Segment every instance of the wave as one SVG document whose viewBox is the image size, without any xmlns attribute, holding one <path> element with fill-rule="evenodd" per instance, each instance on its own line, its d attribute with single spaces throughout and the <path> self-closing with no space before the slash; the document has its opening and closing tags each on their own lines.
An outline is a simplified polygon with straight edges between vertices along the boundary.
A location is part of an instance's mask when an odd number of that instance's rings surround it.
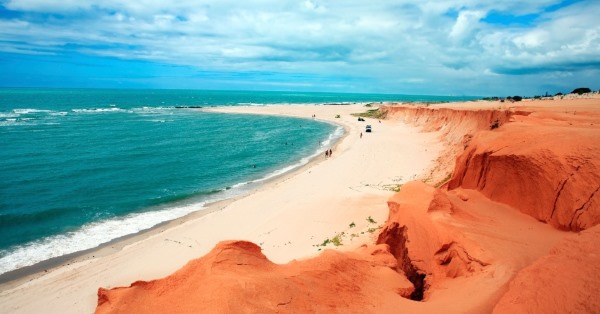
<svg viewBox="0 0 600 314">
<path fill-rule="evenodd" d="M 20 108 L 12 109 L 8 111 L 0 112 L 0 127 L 26 126 L 43 125 L 56 125 L 62 118 L 70 115 L 85 114 L 121 113 L 128 113 L 144 115 L 162 115 L 167 114 L 175 108 L 171 107 L 142 107 L 138 108 L 124 109 L 111 105 L 111 107 L 103 108 L 78 108 L 58 110 L 54 110 L 31 108 Z M 156 119 L 151 122 L 169 122 L 169 120 L 163 119 Z"/>
<path fill-rule="evenodd" d="M 13 109 L 13 112 L 17 114 L 23 114 L 40 113 L 48 113 L 53 112 L 52 110 L 36 109 L 32 109 L 26 108 L 24 109 Z"/>
<path fill-rule="evenodd" d="M 0 118 L 18 118 L 25 115 L 26 116 L 31 116 L 33 115 L 42 113 L 52 115 L 62 115 L 66 114 L 66 112 L 62 112 L 51 110 L 42 109 L 26 108 L 20 108 L 16 109 L 12 109 L 11 111 L 7 112 L 0 112 Z"/>
<path fill-rule="evenodd" d="M 25 108 L 17 108 L 7 112 L 0 112 L 0 126 L 24 126 L 47 125 L 54 125 L 59 123 L 53 121 L 59 117 L 68 115 L 68 112 L 62 111 L 57 111 L 45 109 Z M 46 121 L 50 121 L 52 122 L 44 122 Z"/>
<path fill-rule="evenodd" d="M 11 126 L 26 125 L 26 123 L 22 121 L 19 121 L 15 118 L 10 118 L 0 121 L 0 126 Z"/>
<path fill-rule="evenodd" d="M 149 229 L 163 222 L 173 220 L 204 208 L 205 202 L 200 202 L 154 211 L 132 214 L 122 217 L 117 217 L 84 225 L 78 230 L 64 234 L 47 237 L 18 247 L 9 251 L 0 251 L 0 274 L 35 264 L 53 258 L 94 248 L 115 239 Z"/>
<path fill-rule="evenodd" d="M 341 138 L 344 133 L 344 129 L 340 126 L 337 126 L 333 133 L 331 133 L 327 139 L 322 142 L 321 143 L 321 147 L 324 148 L 319 151 L 319 153 L 325 152 L 324 151 L 324 149 L 327 149 L 336 142 L 340 138 Z"/>
<path fill-rule="evenodd" d="M 168 113 L 174 110 L 176 108 L 174 107 L 141 107 L 137 108 L 133 108 L 128 110 L 127 112 L 132 113 L 144 115 L 146 114 L 150 115 L 159 114 L 163 114 Z"/>
<path fill-rule="evenodd" d="M 81 109 L 71 109 L 72 112 L 81 113 L 91 113 L 110 112 L 123 112 L 126 110 L 116 107 L 112 107 L 110 108 L 101 108 Z"/>
<path fill-rule="evenodd" d="M 125 109 L 110 105 L 112 106 L 108 108 L 85 108 L 71 109 L 72 112 L 79 113 L 109 113 L 120 112 L 140 114 L 162 114 L 166 113 L 175 109 L 175 107 L 166 107 L 162 106 L 154 107 L 148 107 L 148 106 Z"/>
<path fill-rule="evenodd" d="M 64 112 L 58 111 L 60 112 L 50 112 L 49 114 L 52 116 L 64 116 L 68 115 L 68 112 Z"/>
<path fill-rule="evenodd" d="M 20 116 L 20 114 L 12 112 L 0 112 L 0 118 L 15 118 Z"/>
<path fill-rule="evenodd" d="M 25 126 L 48 125 L 60 125 L 60 123 L 56 122 L 42 122 L 40 123 L 38 119 L 30 118 L 6 118 L 8 119 L 0 120 L 0 127 L 4 127 Z"/>
</svg>

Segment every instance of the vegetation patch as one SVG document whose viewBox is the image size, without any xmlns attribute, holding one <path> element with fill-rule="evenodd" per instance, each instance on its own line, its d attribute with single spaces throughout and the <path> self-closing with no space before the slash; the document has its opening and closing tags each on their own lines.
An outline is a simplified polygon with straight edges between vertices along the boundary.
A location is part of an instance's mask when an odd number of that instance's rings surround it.
<svg viewBox="0 0 600 314">
<path fill-rule="evenodd" d="M 362 117 L 378 119 L 385 119 L 387 116 L 388 112 L 379 108 L 377 109 L 372 109 L 365 111 L 367 112 L 360 113 L 356 113 L 350 114 L 353 116 L 358 117 Z"/>
<path fill-rule="evenodd" d="M 386 190 L 394 192 L 399 192 L 401 190 L 402 184 L 386 184 L 388 185 L 383 185 L 383 189 Z"/>
<path fill-rule="evenodd" d="M 358 232 L 352 233 L 347 233 L 343 231 L 330 238 L 324 239 L 321 243 L 313 245 L 313 247 L 317 247 L 319 252 L 323 247 L 327 247 L 328 245 L 332 245 L 336 247 L 343 245 L 344 238 L 349 236 L 350 240 L 360 236 L 361 235 L 365 234 L 365 231 Z M 369 227 L 366 232 L 373 233 L 378 230 L 382 228 L 381 226 Z M 370 215 L 366 219 L 369 224 L 378 224 Z M 351 228 L 355 228 L 357 223 L 352 222 L 348 225 L 350 229 Z"/>
<path fill-rule="evenodd" d="M 343 231 L 342 234 L 339 234 L 332 238 L 331 243 L 335 246 L 341 246 L 342 244 L 342 236 L 344 235 Z"/>
<path fill-rule="evenodd" d="M 370 233 L 372 233 L 376 231 L 382 227 L 371 227 L 373 228 L 369 228 L 367 231 Z"/>
<path fill-rule="evenodd" d="M 450 173 L 448 173 L 446 177 L 442 180 L 438 182 L 435 186 L 435 188 L 438 188 L 448 182 L 451 178 L 453 174 L 452 172 Z"/>
<path fill-rule="evenodd" d="M 585 93 L 590 93 L 591 91 L 591 89 L 586 87 L 584 88 L 578 88 L 574 89 L 571 93 L 581 95 Z"/>
</svg>

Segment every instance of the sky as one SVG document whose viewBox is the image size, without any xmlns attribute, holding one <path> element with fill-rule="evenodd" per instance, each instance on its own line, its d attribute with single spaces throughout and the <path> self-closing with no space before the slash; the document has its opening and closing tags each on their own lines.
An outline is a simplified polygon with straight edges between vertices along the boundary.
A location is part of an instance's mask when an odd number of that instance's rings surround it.
<svg viewBox="0 0 600 314">
<path fill-rule="evenodd" d="M 154 88 L 240 90 L 268 90 L 410 94 L 417 95 L 476 95 L 481 96 L 536 95 L 566 93 L 578 87 L 600 88 L 600 1 L 514 0 L 368 0 L 255 0 L 187 1 L 135 0 L 0 0 L 0 87 Z"/>
</svg>

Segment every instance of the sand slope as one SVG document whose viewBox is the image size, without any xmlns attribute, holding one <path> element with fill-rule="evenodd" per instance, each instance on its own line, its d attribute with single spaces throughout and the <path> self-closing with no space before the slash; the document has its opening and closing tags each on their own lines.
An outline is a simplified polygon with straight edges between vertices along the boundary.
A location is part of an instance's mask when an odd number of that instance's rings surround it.
<svg viewBox="0 0 600 314">
<path fill-rule="evenodd" d="M 548 255 L 544 256 L 531 265 L 521 270 L 510 284 L 508 292 L 504 294 L 494 309 L 494 313 L 597 313 L 600 309 L 600 285 L 599 281 L 600 267 L 600 226 L 596 226 L 577 234 L 570 235 L 555 246 Z"/>
</svg>

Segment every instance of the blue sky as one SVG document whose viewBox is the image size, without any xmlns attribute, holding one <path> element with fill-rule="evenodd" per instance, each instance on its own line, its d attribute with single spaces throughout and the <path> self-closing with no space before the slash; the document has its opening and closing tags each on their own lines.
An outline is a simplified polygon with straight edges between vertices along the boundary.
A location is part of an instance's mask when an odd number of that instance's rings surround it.
<svg viewBox="0 0 600 314">
<path fill-rule="evenodd" d="M 178 1 L 172 3 L 156 0 L 119 1 L 115 0 L 0 0 L 0 87 L 84 87 L 285 90 L 450 95 L 531 95 L 571 91 L 578 86 L 599 89 L 600 75 L 600 1 L 550 0 L 522 1 L 371 0 L 321 1 L 316 0 Z"/>
</svg>

